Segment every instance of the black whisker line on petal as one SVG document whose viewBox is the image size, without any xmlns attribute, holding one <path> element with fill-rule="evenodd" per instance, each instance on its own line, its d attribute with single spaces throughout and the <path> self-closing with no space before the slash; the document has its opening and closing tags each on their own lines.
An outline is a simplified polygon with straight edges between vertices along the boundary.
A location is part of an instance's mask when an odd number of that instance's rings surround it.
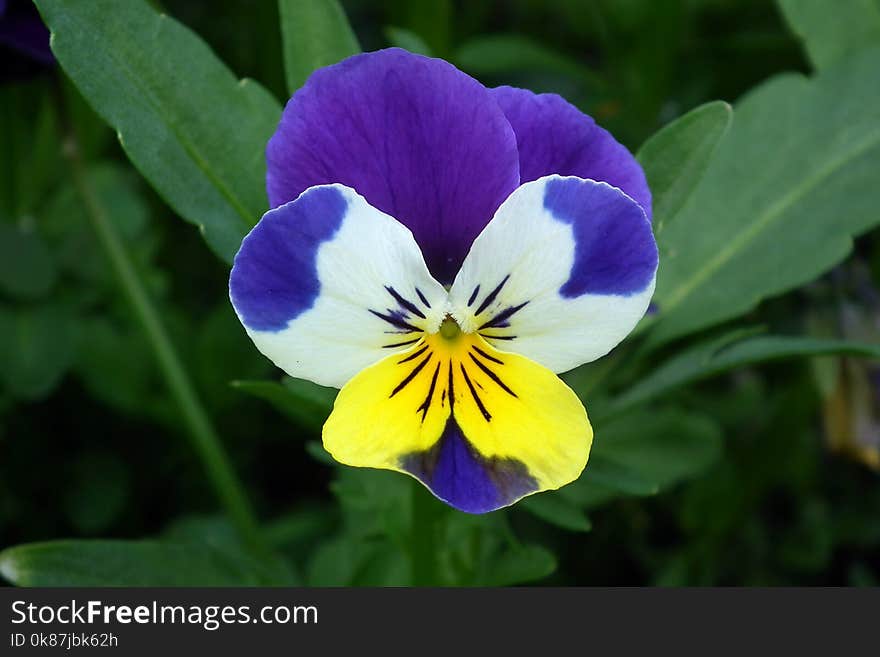
<svg viewBox="0 0 880 657">
<path fill-rule="evenodd" d="M 472 306 L 475 301 L 480 289 L 480 285 L 478 284 L 474 289 L 467 303 L 468 307 Z"/>
<path fill-rule="evenodd" d="M 476 316 L 483 312 L 496 298 L 510 277 L 510 273 L 504 277 L 504 278 L 493 291 L 488 294 L 475 312 Z"/>
<path fill-rule="evenodd" d="M 488 360 L 496 363 L 501 365 L 505 362 L 487 353 L 478 347 L 477 346 L 473 346 L 474 351 L 480 355 Z"/>
<path fill-rule="evenodd" d="M 496 373 L 476 358 L 473 354 L 469 354 L 474 363 L 492 380 L 501 388 L 512 396 L 518 398 L 515 392 L 510 389 L 500 378 Z"/>
<path fill-rule="evenodd" d="M 389 399 L 394 397 L 399 392 L 405 388 L 418 374 L 425 366 L 432 357 L 432 353 L 428 353 L 423 360 L 419 362 L 409 374 L 397 385 L 389 396 Z"/>
<path fill-rule="evenodd" d="M 502 328 L 510 326 L 509 322 L 506 321 L 517 312 L 527 305 L 529 300 L 518 305 L 509 307 L 498 313 L 489 320 L 480 326 L 478 330 L 489 328 Z"/>
<path fill-rule="evenodd" d="M 426 344 L 416 351 L 408 356 L 398 361 L 397 360 L 397 364 L 402 364 L 409 361 L 413 360 L 419 356 L 426 351 L 430 346 Z"/>
<path fill-rule="evenodd" d="M 416 293 L 419 298 L 425 306 L 430 310 L 431 306 L 427 299 L 424 295 L 419 288 L 415 288 Z"/>
<path fill-rule="evenodd" d="M 517 338 L 516 334 L 512 336 L 490 335 L 487 335 L 483 333 L 480 333 L 481 337 L 492 340 L 513 340 Z"/>
<path fill-rule="evenodd" d="M 452 360 L 449 361 L 448 376 L 448 387 L 447 387 L 450 406 L 450 411 L 453 410 L 454 404 L 454 397 L 453 374 L 453 369 Z"/>
<path fill-rule="evenodd" d="M 415 332 L 421 330 L 407 322 L 400 316 L 394 314 L 394 311 L 389 311 L 387 315 L 374 310 L 369 309 L 370 313 L 391 325 L 405 330 L 405 332 Z"/>
<path fill-rule="evenodd" d="M 393 298 L 397 301 L 400 306 L 409 312 L 423 319 L 426 317 L 417 306 L 402 296 L 391 286 L 385 286 L 385 288 Z"/>
<path fill-rule="evenodd" d="M 421 422 L 423 423 L 429 410 L 433 397 L 441 363 L 438 362 L 432 377 L 428 393 L 425 399 L 421 405 L 417 410 L 422 412 Z"/>
<path fill-rule="evenodd" d="M 395 343 L 383 345 L 382 348 L 386 349 L 391 348 L 406 346 L 414 344 L 420 341 L 422 338 L 414 338 L 414 339 L 402 342 Z"/>
<path fill-rule="evenodd" d="M 466 383 L 480 411 L 487 422 L 491 420 L 492 417 L 484 405 L 477 392 L 465 368 L 463 362 L 460 367 Z"/>
</svg>

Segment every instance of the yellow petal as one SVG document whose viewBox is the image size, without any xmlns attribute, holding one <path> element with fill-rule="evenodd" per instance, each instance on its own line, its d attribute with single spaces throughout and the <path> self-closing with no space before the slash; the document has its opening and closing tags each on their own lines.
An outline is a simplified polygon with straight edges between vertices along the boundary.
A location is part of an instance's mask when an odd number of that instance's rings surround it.
<svg viewBox="0 0 880 657">
<path fill-rule="evenodd" d="M 425 336 L 407 352 L 389 357 L 357 374 L 340 392 L 323 432 L 324 446 L 338 461 L 350 465 L 403 471 L 421 480 L 437 497 L 466 512 L 485 512 L 506 506 L 528 494 L 561 486 L 577 478 L 586 464 L 593 434 L 585 410 L 576 396 L 554 373 L 526 358 L 494 349 L 478 335 L 445 330 Z"/>
<path fill-rule="evenodd" d="M 449 416 L 449 404 L 445 392 L 445 370 L 441 373 L 443 363 L 423 338 L 406 352 L 390 356 L 362 371 L 342 388 L 334 404 L 334 408 L 323 429 L 323 446 L 336 460 L 347 465 L 401 470 L 400 459 L 406 454 L 425 451 L 437 442 Z"/>
</svg>

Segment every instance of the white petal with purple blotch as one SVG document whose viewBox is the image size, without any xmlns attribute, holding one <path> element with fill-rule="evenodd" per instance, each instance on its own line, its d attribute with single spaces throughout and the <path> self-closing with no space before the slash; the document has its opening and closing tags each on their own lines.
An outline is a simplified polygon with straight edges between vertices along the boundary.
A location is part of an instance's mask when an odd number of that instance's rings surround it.
<svg viewBox="0 0 880 657">
<path fill-rule="evenodd" d="M 559 373 L 605 355 L 627 335 L 645 313 L 654 290 L 657 265 L 657 248 L 649 222 L 641 206 L 619 189 L 603 182 L 553 175 L 522 185 L 508 198 L 475 241 L 450 291 L 450 310 L 465 332 L 477 331 L 495 347 L 523 355 Z"/>
<path fill-rule="evenodd" d="M 295 200 L 267 212 L 243 242 L 230 275 L 230 297 L 241 322 L 260 351 L 291 376 L 308 379 L 322 385 L 341 387 L 360 370 L 415 343 L 424 331 L 436 331 L 445 315 L 447 292 L 429 273 L 421 252 L 408 228 L 368 204 L 364 198 L 348 187 L 336 184 L 311 187 Z"/>
</svg>

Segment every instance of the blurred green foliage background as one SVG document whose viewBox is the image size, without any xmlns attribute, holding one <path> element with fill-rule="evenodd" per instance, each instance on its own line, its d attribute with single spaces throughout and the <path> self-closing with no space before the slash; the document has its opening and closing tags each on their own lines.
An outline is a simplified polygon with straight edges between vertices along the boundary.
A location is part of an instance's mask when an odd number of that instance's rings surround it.
<svg viewBox="0 0 880 657">
<path fill-rule="evenodd" d="M 880 579 L 880 369 L 863 352 L 804 344 L 772 361 L 752 353 L 775 345 L 750 342 L 744 355 L 722 351 L 760 325 L 767 332 L 880 344 L 880 245 L 876 231 L 859 237 L 846 260 L 807 285 L 763 301 L 721 333 L 707 328 L 646 351 L 640 342 L 565 378 L 583 397 L 596 425 L 596 452 L 582 479 L 559 494 L 544 495 L 482 518 L 447 510 L 399 474 L 336 468 L 320 448 L 320 427 L 333 393 L 284 380 L 248 341 L 227 300 L 228 266 L 210 251 L 193 225 L 181 221 L 131 165 L 115 136 L 57 66 L 28 62 L 6 47 L 0 59 L 0 548 L 59 539 L 111 539 L 115 542 L 57 543 L 0 557 L 0 573 L 13 583 L 164 583 L 449 584 L 876 585 Z M 589 113 L 635 152 L 658 128 L 709 100 L 733 101 L 780 71 L 811 72 L 814 66 L 776 4 L 767 0 L 482 0 L 477 2 L 343 0 L 343 7 L 364 51 L 394 44 L 448 59 L 489 86 L 507 84 L 560 93 Z M 224 446 L 261 521 L 259 549 L 243 543 L 224 516 L 150 343 L 110 260 L 82 188 L 85 184 L 103 208 Z M 152 3 L 202 37 L 237 76 L 255 79 L 281 101 L 288 97 L 276 2 L 165 0 Z M 687 352 L 699 372 L 637 404 L 625 396 L 650 377 Z M 418 574 L 418 551 L 432 561 L 427 579 Z M 719 354 L 731 362 L 711 369 Z"/>
</svg>

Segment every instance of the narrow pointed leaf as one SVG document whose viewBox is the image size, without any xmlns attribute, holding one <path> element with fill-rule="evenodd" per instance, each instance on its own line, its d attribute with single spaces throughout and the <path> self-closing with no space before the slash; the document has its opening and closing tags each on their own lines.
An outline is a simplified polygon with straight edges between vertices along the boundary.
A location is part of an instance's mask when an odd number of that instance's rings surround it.
<svg viewBox="0 0 880 657">
<path fill-rule="evenodd" d="M 280 104 L 254 81 L 239 81 L 198 36 L 170 17 L 158 14 L 144 0 L 114 1 L 40 0 L 36 3 L 52 33 L 52 46 L 55 57 L 95 110 L 118 132 L 121 143 L 132 162 L 180 216 L 199 226 L 212 250 L 229 263 L 244 236 L 266 209 L 264 148 L 280 117 Z"/>
<path fill-rule="evenodd" d="M 747 312 L 765 298 L 805 284 L 839 262 L 849 253 L 853 238 L 880 223 L 880 188 L 877 184 L 877 162 L 880 157 L 880 85 L 876 84 L 880 61 L 878 48 L 809 79 L 793 74 L 778 76 L 737 102 L 735 118 L 696 191 L 681 213 L 658 237 L 661 254 L 655 299 L 661 314 L 648 340 L 653 346 Z"/>
<path fill-rule="evenodd" d="M 696 108 L 666 126 L 650 138 L 638 152 L 637 158 L 644 168 L 652 194 L 655 231 L 659 233 L 676 215 L 684 206 L 698 185 L 719 142 L 729 128 L 732 117 L 732 107 L 723 101 L 714 101 Z"/>
<path fill-rule="evenodd" d="M 31 587 L 88 586 L 240 586 L 270 584 L 262 575 L 262 567 L 258 562 L 244 558 L 237 558 L 205 544 L 169 541 L 75 540 L 60 540 L 51 542 L 27 544 L 9 548 L 0 553 L 0 575 L 14 585 Z"/>
<path fill-rule="evenodd" d="M 663 363 L 612 403 L 606 412 L 618 413 L 669 392 L 685 384 L 720 374 L 736 368 L 773 360 L 826 355 L 845 355 L 880 359 L 880 345 L 829 339 L 817 339 L 799 336 L 773 336 L 769 335 L 745 337 L 739 331 L 703 342 L 680 353 Z"/>
<path fill-rule="evenodd" d="M 272 381 L 235 381 L 231 383 L 234 388 L 265 400 L 272 404 L 276 409 L 301 426 L 318 432 L 331 412 L 337 391 L 335 389 L 319 386 L 310 382 L 298 379 L 286 378 L 283 383 Z"/>
<path fill-rule="evenodd" d="M 284 62 L 288 89 L 291 94 L 298 90 L 315 69 L 332 64 L 360 52 L 360 46 L 341 6 L 337 0 L 279 0 L 279 11 L 283 42 Z"/>
</svg>

